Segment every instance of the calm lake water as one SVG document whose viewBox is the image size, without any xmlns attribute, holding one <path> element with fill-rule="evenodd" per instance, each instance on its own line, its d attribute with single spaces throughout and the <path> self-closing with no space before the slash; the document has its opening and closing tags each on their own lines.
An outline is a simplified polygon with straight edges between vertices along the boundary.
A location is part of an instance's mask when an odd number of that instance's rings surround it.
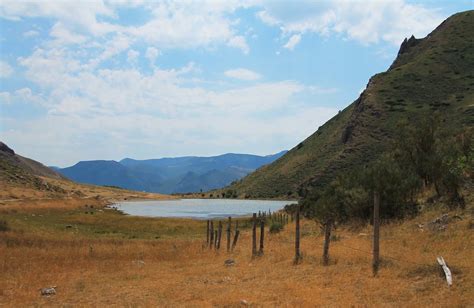
<svg viewBox="0 0 474 308">
<path fill-rule="evenodd" d="M 277 201 L 255 200 L 238 200 L 216 199 L 176 199 L 178 200 L 142 201 L 135 201 L 123 202 L 116 204 L 119 210 L 127 214 L 136 216 L 159 217 L 175 217 L 201 219 L 232 217 L 246 216 L 259 211 L 266 211 L 270 210 L 273 212 L 281 209 L 288 204 L 296 203 L 296 201 Z"/>
</svg>

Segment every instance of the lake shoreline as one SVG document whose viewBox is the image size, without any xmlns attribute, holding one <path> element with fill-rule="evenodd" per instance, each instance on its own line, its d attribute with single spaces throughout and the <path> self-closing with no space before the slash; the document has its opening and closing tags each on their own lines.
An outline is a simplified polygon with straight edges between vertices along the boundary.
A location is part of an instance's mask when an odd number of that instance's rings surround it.
<svg viewBox="0 0 474 308">
<path fill-rule="evenodd" d="M 277 212 L 283 210 L 286 205 L 296 203 L 292 200 L 279 201 L 271 200 L 230 199 L 174 199 L 172 200 L 159 200 L 155 201 L 151 200 L 141 201 L 124 201 L 113 204 L 113 207 L 127 215 L 134 216 L 156 218 L 181 218 L 202 220 L 211 219 L 220 219 L 229 217 L 236 218 L 241 218 L 250 216 L 254 213 L 263 212 Z"/>
</svg>

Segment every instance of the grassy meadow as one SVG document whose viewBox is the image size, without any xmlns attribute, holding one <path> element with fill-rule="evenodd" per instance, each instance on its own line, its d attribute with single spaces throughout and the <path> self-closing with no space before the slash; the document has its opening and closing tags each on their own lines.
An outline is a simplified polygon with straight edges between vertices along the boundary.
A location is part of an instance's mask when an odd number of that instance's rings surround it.
<svg viewBox="0 0 474 308">
<path fill-rule="evenodd" d="M 0 306 L 102 306 L 109 305 L 132 306 L 224 306 L 229 307 L 245 305 L 258 306 L 452 306 L 466 307 L 474 304 L 474 258 L 472 209 L 454 212 L 449 212 L 450 216 L 457 214 L 463 219 L 451 221 L 445 231 L 429 231 L 426 223 L 445 213 L 439 209 L 432 209 L 411 220 L 383 225 L 381 231 L 381 247 L 382 265 L 378 277 L 371 277 L 371 227 L 367 225 L 339 226 L 333 234 L 330 251 L 330 266 L 324 267 L 321 263 L 323 236 L 319 227 L 314 221 L 302 220 L 302 263 L 296 266 L 292 263 L 294 252 L 294 224 L 290 223 L 278 234 L 266 234 L 265 254 L 255 259 L 251 258 L 251 229 L 243 229 L 236 250 L 232 253 L 226 253 L 225 236 L 221 250 L 217 252 L 205 247 L 206 221 L 133 217 L 103 207 L 101 200 L 81 199 L 6 202 L 0 205 L 0 220 L 6 221 L 9 230 L 0 233 Z M 435 261 L 438 255 L 443 256 L 454 273 L 454 285 L 449 289 Z M 42 297 L 38 289 L 57 285 L 57 294 L 50 297 Z M 230 257 L 236 261 L 234 266 L 226 267 L 223 262 Z M 418 224 L 425 224 L 422 230 Z"/>
</svg>

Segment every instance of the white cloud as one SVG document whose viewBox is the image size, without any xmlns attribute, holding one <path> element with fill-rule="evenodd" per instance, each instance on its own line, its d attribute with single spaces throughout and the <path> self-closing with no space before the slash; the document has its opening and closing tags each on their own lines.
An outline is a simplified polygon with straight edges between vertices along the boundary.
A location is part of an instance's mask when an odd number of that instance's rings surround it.
<svg viewBox="0 0 474 308">
<path fill-rule="evenodd" d="M 160 52 L 157 48 L 153 47 L 148 47 L 146 51 L 145 57 L 149 60 L 152 65 L 154 65 L 157 58 L 160 54 Z"/>
<path fill-rule="evenodd" d="M 251 81 L 256 80 L 261 78 L 261 75 L 253 71 L 247 69 L 241 68 L 236 68 L 238 69 L 233 69 L 225 71 L 224 74 L 228 77 L 234 78 L 237 79 Z"/>
<path fill-rule="evenodd" d="M 87 37 L 86 36 L 75 33 L 74 33 L 69 29 L 61 22 L 58 22 L 54 24 L 49 33 L 53 40 L 52 44 L 59 46 L 61 46 L 69 44 L 80 44 L 84 43 L 87 39 Z"/>
<path fill-rule="evenodd" d="M 101 35 L 110 32 L 112 29 L 108 23 L 98 21 L 96 16 L 105 16 L 114 17 L 113 9 L 109 7 L 101 0 L 91 2 L 87 1 L 33 1 L 27 1 L 5 0 L 0 7 L 0 17 L 13 20 L 20 20 L 26 17 L 44 17 L 53 18 L 61 22 L 71 28 L 92 33 L 95 35 Z"/>
<path fill-rule="evenodd" d="M 33 94 L 30 88 L 24 87 L 26 88 L 21 88 L 12 92 L 0 92 L 0 101 L 5 104 L 23 103 L 26 104 L 34 104 L 43 106 L 47 106 L 46 105 L 42 97 L 38 95 Z"/>
<path fill-rule="evenodd" d="M 7 63 L 3 61 L 0 61 L 0 78 L 6 78 L 10 76 L 13 72 L 14 71 L 12 67 Z"/>
<path fill-rule="evenodd" d="M 74 116 L 69 114 L 51 114 L 44 118 L 35 119 L 21 125 L 6 123 L 12 129 L 2 132 L 2 140 L 8 144 L 14 144 L 17 152 L 26 154 L 47 164 L 71 165 L 80 160 L 95 159 L 118 159 L 131 156 L 140 159 L 155 157 L 191 155 L 213 155 L 228 152 L 240 152 L 245 153 L 258 151 L 258 154 L 268 154 L 293 147 L 298 141 L 302 140 L 315 131 L 322 124 L 337 113 L 337 109 L 314 107 L 289 110 L 282 117 L 267 119 L 244 116 L 231 111 L 226 113 L 208 113 L 197 116 L 189 115 L 179 118 L 159 118 L 151 115 L 134 113 L 115 115 Z M 35 150 L 31 153 L 31 144 L 35 144 Z M 97 135 L 97 130 L 104 133 Z"/>
<path fill-rule="evenodd" d="M 205 1 L 147 2 L 111 1 L 64 1 L 28 2 L 5 0 L 0 7 L 0 17 L 15 20 L 32 17 L 44 17 L 53 19 L 55 23 L 49 34 L 56 40 L 58 47 L 62 44 L 82 44 L 87 39 L 104 39 L 110 35 L 126 37 L 133 41 L 141 40 L 148 44 L 160 46 L 160 49 L 210 47 L 222 44 L 241 49 L 245 53 L 249 53 L 249 47 L 244 36 L 240 35 L 235 28 L 239 20 L 229 16 L 238 8 L 249 6 L 243 1 Z M 117 15 L 117 8 L 122 7 L 136 7 L 141 6 L 151 13 L 151 17 L 139 26 L 122 25 Z M 111 45 L 108 41 L 99 43 L 104 46 Z M 27 35 L 33 35 L 32 31 Z"/>
<path fill-rule="evenodd" d="M 257 14 L 261 21 L 271 26 L 278 26 L 284 35 L 302 34 L 310 32 L 325 36 L 335 34 L 366 44 L 378 43 L 384 41 L 398 46 L 404 38 L 413 34 L 418 37 L 425 36 L 441 22 L 444 17 L 435 9 L 429 9 L 421 5 L 407 3 L 403 0 L 378 1 L 374 0 L 362 1 L 334 0 L 336 1 L 304 1 L 290 10 L 281 5 L 281 3 L 269 1 L 264 3 L 264 9 Z"/>
<path fill-rule="evenodd" d="M 10 104 L 12 99 L 11 96 L 12 95 L 8 92 L 0 92 L 0 104 Z"/>
<path fill-rule="evenodd" d="M 293 34 L 288 41 L 283 47 L 289 49 L 289 50 L 293 50 L 298 43 L 299 43 L 301 39 L 301 35 L 299 34 Z"/>
<path fill-rule="evenodd" d="M 23 33 L 23 35 L 24 37 L 29 38 L 38 36 L 40 33 L 38 31 L 34 30 L 30 30 Z"/>
<path fill-rule="evenodd" d="M 151 157 L 189 154 L 204 155 L 217 154 L 212 150 L 249 152 L 251 148 L 258 148 L 262 155 L 293 146 L 295 141 L 305 137 L 337 111 L 305 105 L 297 100 L 299 94 L 310 94 L 322 89 L 315 86 L 307 86 L 294 81 L 262 82 L 253 85 L 211 90 L 194 83 L 191 78 L 197 69 L 193 63 L 174 69 L 162 69 L 155 67 L 151 74 L 142 73 L 137 68 L 125 69 L 94 69 L 80 62 L 72 53 L 58 47 L 48 50 L 37 49 L 31 56 L 17 60 L 25 68 L 26 76 L 37 85 L 38 94 L 26 88 L 11 94 L 1 94 L 0 99 L 6 103 L 20 100 L 38 104 L 46 109 L 48 115 L 28 122 L 8 122 L 8 128 L 2 136 L 6 142 L 12 142 L 20 152 L 39 141 L 44 147 L 36 149 L 33 157 L 49 164 L 70 164 L 83 159 L 118 159 L 129 155 Z M 250 70 L 236 69 L 224 72 L 231 77 L 257 80 L 258 74 Z M 273 112 L 280 116 L 264 117 Z"/>
<path fill-rule="evenodd" d="M 241 49 L 241 50 L 244 54 L 248 54 L 250 50 L 245 38 L 242 36 L 232 36 L 227 43 L 228 46 L 237 48 Z"/>
<path fill-rule="evenodd" d="M 102 62 L 107 60 L 117 55 L 118 55 L 126 50 L 130 47 L 132 43 L 132 39 L 129 37 L 120 33 L 118 33 L 111 39 L 107 41 L 107 43 L 102 52 L 98 57 L 92 59 L 89 63 L 90 67 L 94 67 L 98 65 Z"/>
<path fill-rule="evenodd" d="M 127 61 L 130 63 L 135 63 L 137 60 L 140 54 L 138 51 L 131 49 L 130 49 L 127 54 Z"/>
</svg>

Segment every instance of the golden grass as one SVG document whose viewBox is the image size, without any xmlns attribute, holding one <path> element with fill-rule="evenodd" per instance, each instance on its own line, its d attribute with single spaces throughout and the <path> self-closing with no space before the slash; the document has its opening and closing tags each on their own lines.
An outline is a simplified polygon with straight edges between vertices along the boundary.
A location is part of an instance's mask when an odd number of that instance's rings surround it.
<svg viewBox="0 0 474 308">
<path fill-rule="evenodd" d="M 430 221 L 441 212 L 429 212 L 413 220 L 382 226 L 381 242 L 382 266 L 378 277 L 372 277 L 370 251 L 371 247 L 370 230 L 368 226 L 356 231 L 340 228 L 335 233 L 340 238 L 330 244 L 331 265 L 326 267 L 321 266 L 322 238 L 319 228 L 314 222 L 304 221 L 302 227 L 302 242 L 303 262 L 296 266 L 292 265 L 294 236 L 293 225 L 288 225 L 282 233 L 267 236 L 264 256 L 252 260 L 250 230 L 244 230 L 234 253 L 228 255 L 223 247 L 219 253 L 203 247 L 205 222 L 197 221 L 136 218 L 106 212 L 86 217 L 69 209 L 82 206 L 78 200 L 78 204 L 64 204 L 64 208 L 38 204 L 34 206 L 19 208 L 15 214 L 4 208 L 0 215 L 11 222 L 12 231 L 0 233 L 0 305 L 9 306 L 55 305 L 102 306 L 108 305 L 131 306 L 240 306 L 243 299 L 256 306 L 395 306 L 474 306 L 474 258 L 473 229 L 468 228 L 470 218 L 468 212 L 462 213 L 465 219 L 450 224 L 445 232 L 420 231 L 415 223 Z M 138 235 L 135 240 L 105 233 L 75 232 L 57 227 L 55 217 L 76 216 L 78 228 L 84 227 L 85 219 L 90 219 L 97 230 L 107 229 L 111 223 Z M 442 255 L 454 271 L 454 287 L 448 288 L 443 278 L 439 276 L 436 260 L 437 255 Z M 46 209 L 53 218 L 45 221 L 46 226 L 40 228 L 36 223 L 20 223 L 16 218 Z M 191 236 L 180 229 L 166 237 L 150 240 L 143 226 L 158 234 L 166 228 L 186 225 L 197 235 Z M 41 297 L 38 288 L 57 285 L 57 296 Z M 237 263 L 232 267 L 224 267 L 224 261 L 232 257 Z"/>
<path fill-rule="evenodd" d="M 68 180 L 61 180 L 44 177 L 37 177 L 44 183 L 51 187 L 50 191 L 45 186 L 40 189 L 6 181 L 0 179 L 0 205 L 20 201 L 28 200 L 28 201 L 68 199 L 75 199 L 94 198 L 103 200 L 145 199 L 170 199 L 175 197 L 168 195 L 133 191 L 108 187 L 76 183 Z M 56 188 L 62 189 L 62 191 L 53 190 Z"/>
</svg>

